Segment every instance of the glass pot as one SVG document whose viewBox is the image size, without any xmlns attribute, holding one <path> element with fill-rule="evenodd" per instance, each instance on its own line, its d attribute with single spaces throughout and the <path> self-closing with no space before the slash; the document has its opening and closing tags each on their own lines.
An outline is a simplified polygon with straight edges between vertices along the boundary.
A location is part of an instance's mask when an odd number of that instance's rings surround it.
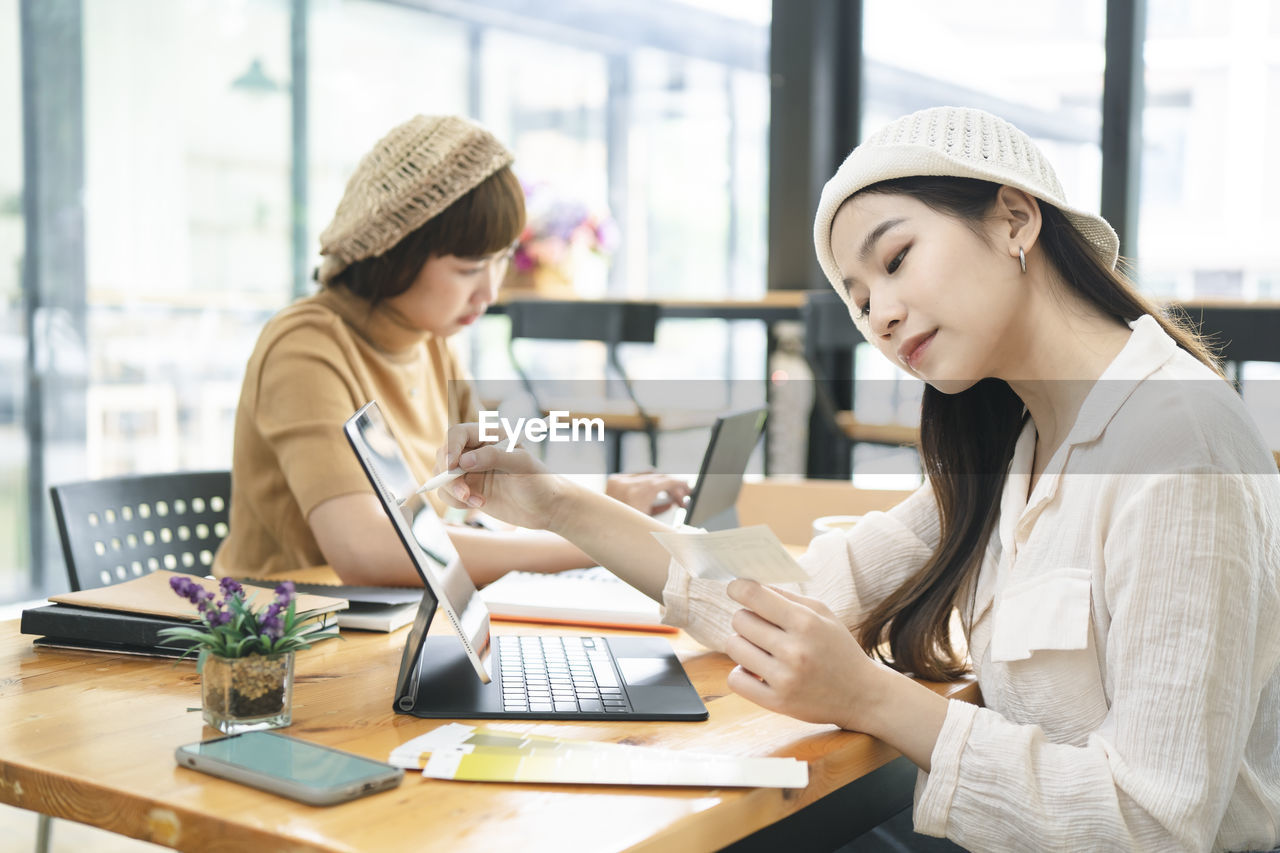
<svg viewBox="0 0 1280 853">
<path fill-rule="evenodd" d="M 206 724 L 226 734 L 288 726 L 291 722 L 292 691 L 294 670 L 294 651 L 273 655 L 254 655 L 238 658 L 226 658 L 210 655 L 205 660 L 202 672 L 202 695 L 203 717 Z"/>
</svg>

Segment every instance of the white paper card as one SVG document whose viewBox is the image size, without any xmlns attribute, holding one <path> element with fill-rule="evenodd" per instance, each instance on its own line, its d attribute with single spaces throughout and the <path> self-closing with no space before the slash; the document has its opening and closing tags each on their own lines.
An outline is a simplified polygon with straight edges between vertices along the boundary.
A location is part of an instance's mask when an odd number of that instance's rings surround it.
<svg viewBox="0 0 1280 853">
<path fill-rule="evenodd" d="M 749 579 L 766 583 L 803 582 L 810 577 L 788 552 L 770 528 L 762 524 L 748 527 L 712 532 L 690 531 L 663 531 L 652 533 L 677 561 L 697 577 L 707 579 Z"/>
</svg>

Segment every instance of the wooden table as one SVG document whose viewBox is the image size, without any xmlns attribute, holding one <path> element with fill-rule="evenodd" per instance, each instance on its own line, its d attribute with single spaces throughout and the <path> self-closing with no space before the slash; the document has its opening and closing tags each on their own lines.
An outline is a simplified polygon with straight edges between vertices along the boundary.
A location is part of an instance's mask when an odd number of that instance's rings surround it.
<svg viewBox="0 0 1280 853">
<path fill-rule="evenodd" d="M 770 323 L 782 320 L 799 320 L 807 291 L 801 290 L 770 290 L 756 298 L 695 299 L 668 297 L 641 298 L 635 301 L 653 302 L 658 305 L 660 319 L 696 319 L 755 320 Z M 571 302 L 596 300 L 564 295 L 546 295 L 529 291 L 505 289 L 499 292 L 498 301 L 489 307 L 488 312 L 494 314 L 504 314 L 508 303 L 522 300 Z"/>
<path fill-rule="evenodd" d="M 34 648 L 14 621 L 0 623 L 0 801 L 184 850 L 226 850 L 531 851 L 716 850 L 784 818 L 899 757 L 895 751 L 870 737 L 772 714 L 727 691 L 725 679 L 731 665 L 727 657 L 705 650 L 682 634 L 672 642 L 710 711 L 709 721 L 696 723 L 489 723 L 508 730 L 746 756 L 793 756 L 809 762 L 811 783 L 803 790 L 514 785 L 428 780 L 411 771 L 397 790 L 331 807 L 315 808 L 179 767 L 173 760 L 174 747 L 218 734 L 201 723 L 199 679 L 192 664 L 110 654 Z M 325 641 L 298 656 L 292 735 L 385 761 L 392 748 L 441 724 L 392 713 L 392 690 L 405 630 L 389 634 L 346 632 L 344 641 Z M 965 683 L 934 686 L 942 694 L 974 700 L 977 687 Z M 539 629 L 495 623 L 494 633 L 536 633 Z"/>
</svg>

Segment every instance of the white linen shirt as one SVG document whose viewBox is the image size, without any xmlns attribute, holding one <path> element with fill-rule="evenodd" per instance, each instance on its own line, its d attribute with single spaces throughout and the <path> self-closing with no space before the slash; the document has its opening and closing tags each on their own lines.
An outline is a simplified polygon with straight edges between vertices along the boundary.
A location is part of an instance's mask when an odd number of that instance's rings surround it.
<svg viewBox="0 0 1280 853">
<path fill-rule="evenodd" d="M 914 828 L 976 850 L 1266 850 L 1280 843 L 1280 483 L 1273 458 L 1231 387 L 1184 351 L 1147 315 L 1133 322 L 1130 340 L 1089 393 L 1070 434 L 1028 496 L 1036 434 L 1030 418 L 1017 441 L 995 528 L 983 556 L 970 611 L 962 619 L 985 708 L 953 700 L 915 797 Z M 813 577 L 801 589 L 826 603 L 850 627 L 925 563 L 939 542 L 939 521 L 928 483 L 888 513 L 871 513 L 850 531 L 824 534 L 799 559 Z M 696 579 L 673 561 L 664 593 L 665 619 L 714 649 L 723 649 L 737 605 L 724 595 L 724 583 Z"/>
</svg>

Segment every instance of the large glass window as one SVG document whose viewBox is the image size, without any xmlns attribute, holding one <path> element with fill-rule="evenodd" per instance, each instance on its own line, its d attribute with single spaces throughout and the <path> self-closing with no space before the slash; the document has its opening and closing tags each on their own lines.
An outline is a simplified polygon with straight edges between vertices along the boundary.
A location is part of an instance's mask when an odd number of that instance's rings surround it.
<svg viewBox="0 0 1280 853">
<path fill-rule="evenodd" d="M 84 476 L 91 478 L 127 473 L 229 467 L 233 415 L 243 368 L 262 321 L 290 299 L 289 18 L 282 4 L 260 0 L 228 4 L 164 0 L 87 0 L 84 5 L 87 318 L 90 379 L 87 394 L 87 443 Z"/>
<path fill-rule="evenodd" d="M 867 0 L 864 19 L 864 107 L 861 120 L 864 136 L 896 117 L 923 108 L 942 105 L 982 108 L 1005 118 L 1032 136 L 1054 166 L 1071 205 L 1094 211 L 1099 209 L 1101 168 L 1100 141 L 1105 12 L 1104 0 L 1056 0 L 1028 5 L 1005 0 L 974 6 L 937 0 L 907 4 L 884 0 Z"/>
<path fill-rule="evenodd" d="M 469 114 L 470 47 L 468 26 L 459 20 L 375 0 L 347 0 L 311 5 L 308 30 L 308 140 L 309 158 L 308 257 L 318 261 L 318 235 L 331 219 L 348 180 L 359 160 L 385 132 L 416 114 Z"/>
<path fill-rule="evenodd" d="M 496 28 L 483 31 L 480 70 L 482 97 L 478 117 L 514 148 L 517 172 L 530 189 L 531 230 L 539 231 L 545 211 L 575 207 L 605 224 L 610 237 L 596 252 L 572 245 L 562 273 L 513 282 L 551 295 L 616 296 L 635 298 L 752 298 L 764 293 L 768 116 L 767 38 L 758 39 L 759 50 L 731 52 L 731 62 L 684 55 L 655 38 L 639 43 L 627 32 L 597 32 L 572 46 Z M 731 324 L 714 321 L 664 321 L 657 346 L 633 348 L 627 362 L 634 375 L 729 379 L 744 375 L 763 376 L 765 335 L 759 323 Z M 526 369 L 595 378 L 604 374 L 602 346 L 577 345 L 522 346 Z M 475 329 L 474 372 L 482 379 L 509 379 L 503 320 L 496 317 Z M 701 3 L 702 9 L 744 32 L 766 32 L 769 4 Z M 725 400 L 706 400 L 707 405 L 731 405 L 735 385 L 725 382 Z M 699 15 L 692 26 L 707 27 L 708 17 Z"/>
<path fill-rule="evenodd" d="M 28 589 L 29 544 L 27 514 L 27 464 L 28 444 L 25 430 L 26 344 L 22 290 L 22 261 L 24 249 L 21 71 L 18 0 L 0 0 L 0 601 L 17 597 Z"/>
<path fill-rule="evenodd" d="M 1275 4 L 1235 1 L 1184 0 L 1176 4 L 1149 4 L 1145 58 L 1144 144 L 1138 242 L 1141 282 L 1151 293 L 1172 298 L 1280 299 L 1280 243 L 1274 237 L 1280 227 L 1280 213 L 1273 201 L 1280 188 L 1280 167 L 1272 153 L 1280 143 L 1280 59 L 1274 50 Z"/>
<path fill-rule="evenodd" d="M 1280 301 L 1280 211 L 1274 201 L 1280 191 L 1280 166 L 1273 153 L 1280 144 L 1280 58 L 1274 47 L 1280 28 L 1280 4 L 1230 0 L 1183 0 L 1174 4 L 1149 3 L 1145 57 L 1144 143 L 1138 240 L 1139 274 L 1143 288 L 1160 297 L 1193 301 L 1224 299 Z M 1280 364 L 1255 362 L 1241 367 L 1241 393 L 1271 447 L 1280 449 Z"/>
<path fill-rule="evenodd" d="M 75 375 L 67 404 L 86 413 L 85 439 L 43 444 L 46 483 L 155 471 L 229 467 L 235 408 L 245 364 L 264 321 L 295 297 L 294 233 L 301 224 L 305 265 L 317 262 L 316 245 L 359 158 L 390 127 L 416 113 L 457 113 L 478 119 L 514 148 L 520 178 L 590 211 L 608 225 L 600 252 L 576 251 L 569 292 L 578 295 L 752 297 L 764 291 L 769 1 L 695 0 L 679 15 L 702 35 L 671 28 L 669 7 L 618 6 L 618 15 L 572 15 L 557 3 L 513 12 L 508 3 L 430 4 L 351 0 L 290 4 L 272 0 L 84 0 L 78 7 L 83 67 L 82 114 L 67 117 L 84 135 L 51 157 L 83 157 L 83 214 L 83 244 L 58 247 L 85 260 L 84 339 L 73 329 L 66 348 L 88 372 L 82 392 Z M 0 128 L 0 600 L 32 592 L 26 479 L 29 435 L 24 416 L 26 337 L 21 283 L 23 138 L 19 0 L 0 0 Z M 757 323 L 682 322 L 663 325 L 661 343 L 637 370 L 732 377 L 763 374 L 764 333 Z M 480 374 L 507 376 L 504 320 L 495 317 L 458 342 Z M 46 584 L 63 584 L 55 539 L 48 540 Z M 305 164 L 306 198 L 295 205 L 290 183 L 297 158 Z M 299 107 L 306 113 L 305 139 L 294 138 L 291 121 Z M 294 46 L 304 47 L 305 64 L 295 69 Z M 305 14 L 301 46 L 293 17 Z"/>
</svg>

